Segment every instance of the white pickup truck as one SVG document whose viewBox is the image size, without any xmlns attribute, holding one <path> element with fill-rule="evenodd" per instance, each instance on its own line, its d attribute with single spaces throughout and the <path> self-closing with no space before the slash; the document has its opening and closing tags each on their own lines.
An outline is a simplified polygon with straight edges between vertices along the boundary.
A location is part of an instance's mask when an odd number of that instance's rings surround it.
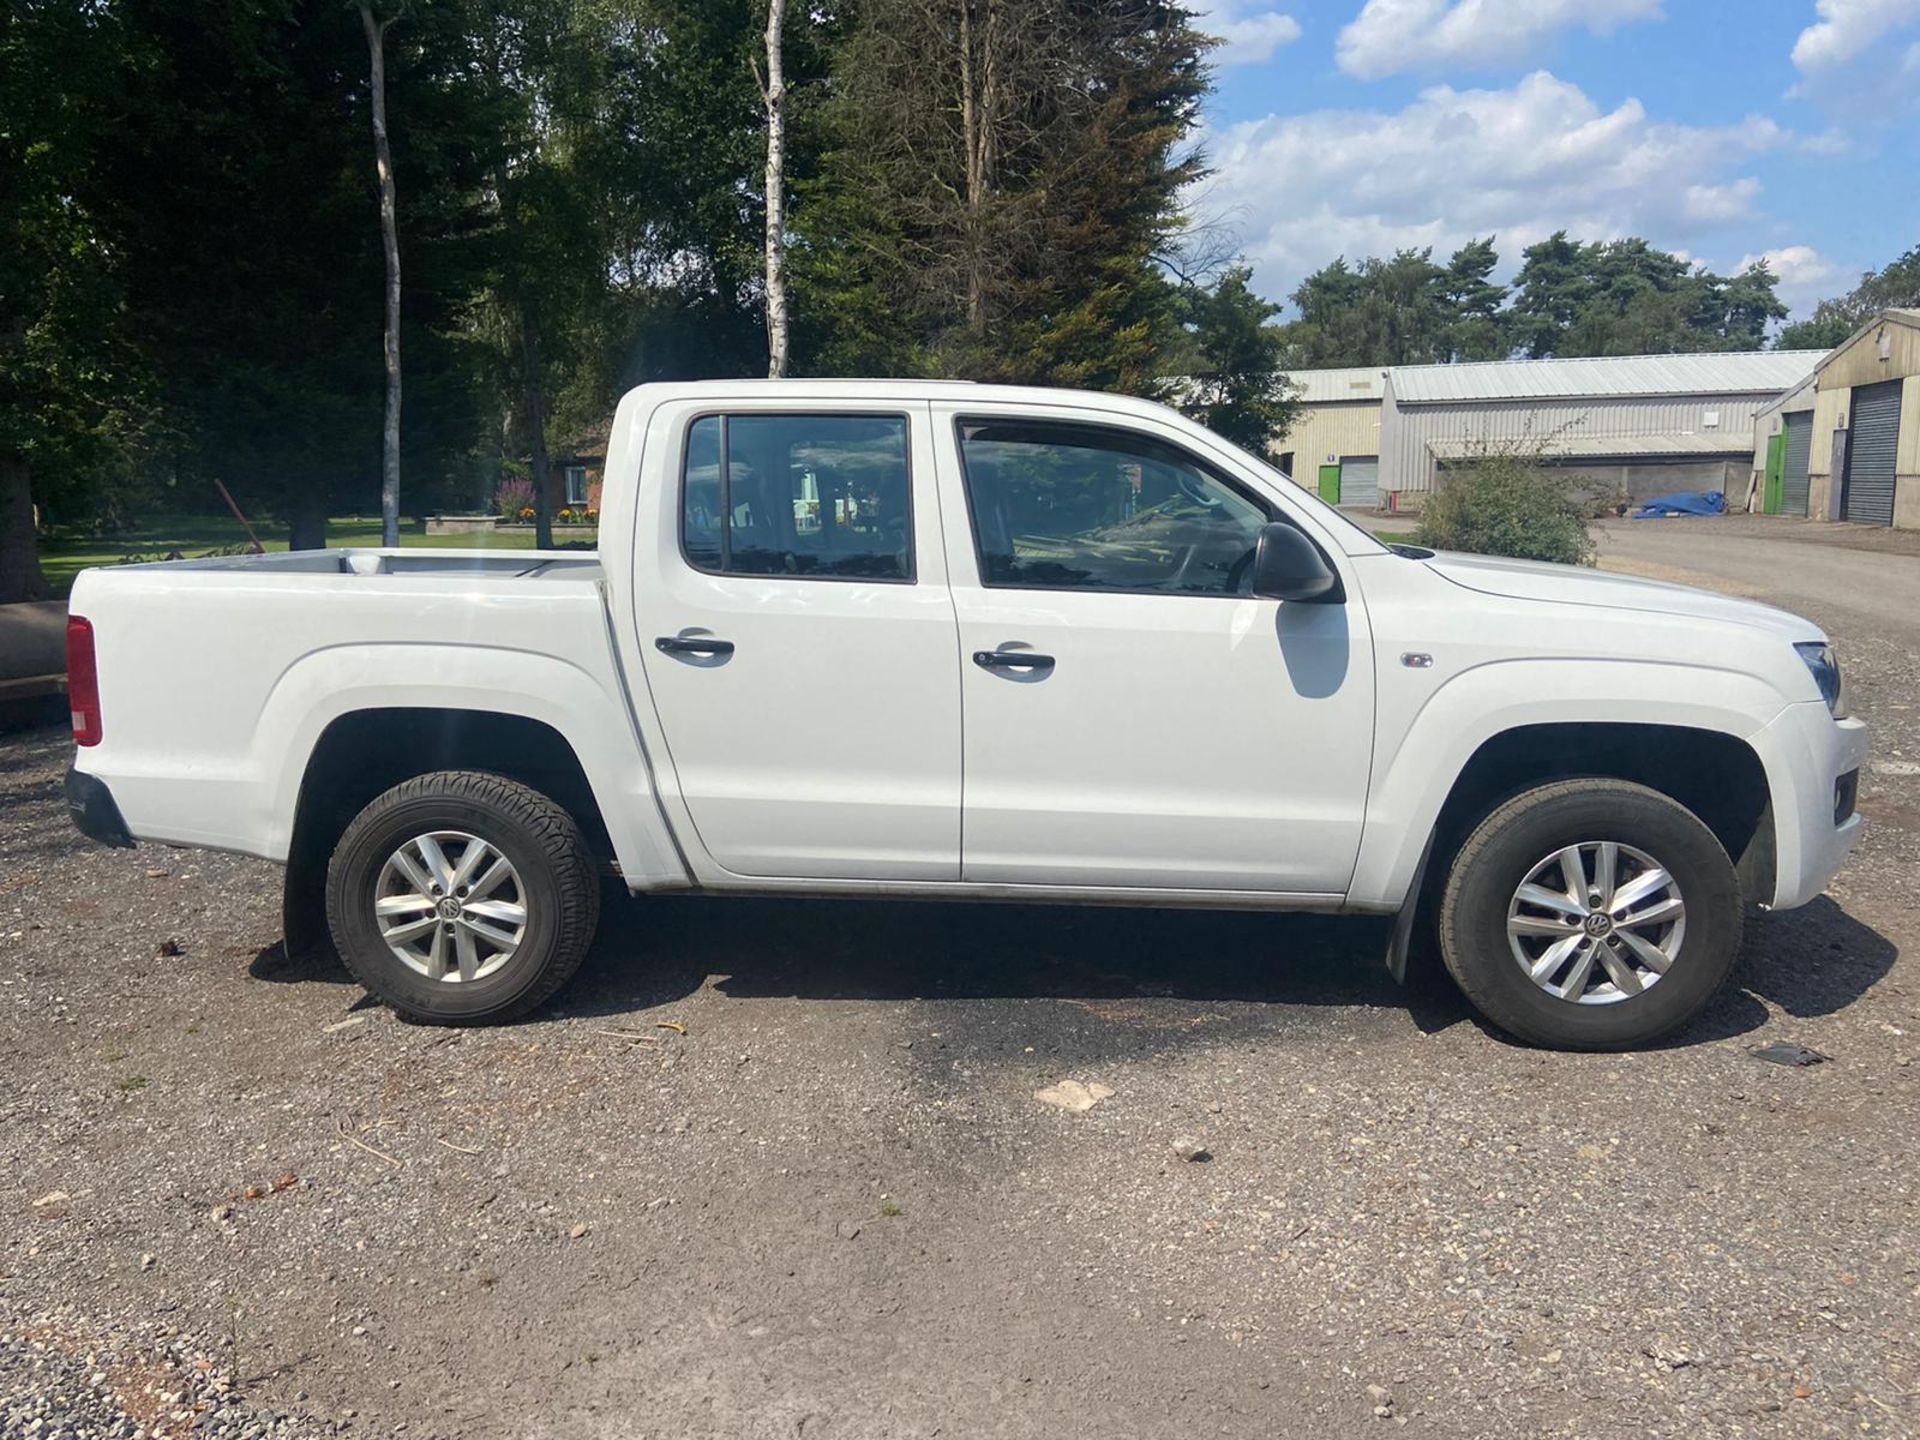
<svg viewBox="0 0 1920 1440">
<path fill-rule="evenodd" d="M 1111 395 L 916 381 L 649 384 L 623 398 L 612 430 L 597 555 L 347 550 L 119 567 L 83 573 L 71 599 L 72 815 L 94 839 L 218 848 L 285 862 L 289 944 L 325 930 L 358 980 L 410 1020 L 467 1024 L 525 1014 L 567 982 L 592 940 L 604 876 L 634 891 L 925 897 L 1398 914 L 1389 963 L 1401 968 L 1415 926 L 1433 927 L 1448 968 L 1484 1015 L 1528 1042 L 1579 1049 L 1639 1045 L 1695 1016 L 1732 968 L 1747 903 L 1790 908 L 1817 896 L 1858 838 L 1854 793 L 1868 735 L 1847 712 L 1833 651 L 1813 624 L 1758 604 L 1591 571 L 1384 545 L 1255 458 L 1163 407 Z"/>
</svg>

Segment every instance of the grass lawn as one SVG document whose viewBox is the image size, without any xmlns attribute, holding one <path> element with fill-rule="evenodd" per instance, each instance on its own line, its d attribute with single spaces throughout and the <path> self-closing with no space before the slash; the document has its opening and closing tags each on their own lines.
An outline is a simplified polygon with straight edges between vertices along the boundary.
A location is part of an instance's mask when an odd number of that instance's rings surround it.
<svg viewBox="0 0 1920 1440">
<path fill-rule="evenodd" d="M 82 569 L 137 559 L 156 560 L 176 551 L 188 558 L 248 543 L 244 529 L 230 517 L 196 516 L 155 520 L 134 535 L 106 538 L 70 535 L 57 530 L 40 545 L 41 564 L 56 597 L 68 596 L 76 574 Z M 402 547 L 465 549 L 491 548 L 528 550 L 534 548 L 532 529 L 426 536 L 423 522 L 403 520 L 400 527 Z M 327 542 L 330 547 L 379 547 L 382 536 L 379 517 L 337 517 L 328 521 Z M 282 525 L 259 526 L 261 542 L 270 552 L 288 549 Z"/>
</svg>

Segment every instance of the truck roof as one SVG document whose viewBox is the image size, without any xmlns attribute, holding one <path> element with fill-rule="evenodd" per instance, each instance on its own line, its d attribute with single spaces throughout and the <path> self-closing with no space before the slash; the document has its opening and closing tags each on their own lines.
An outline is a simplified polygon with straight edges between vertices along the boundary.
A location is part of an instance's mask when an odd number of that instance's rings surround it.
<svg viewBox="0 0 1920 1440">
<path fill-rule="evenodd" d="M 1171 407 L 1131 395 L 1060 387 L 1012 386 L 967 381 L 894 378 L 801 378 L 773 379 L 725 379 L 655 382 L 635 387 L 626 398 L 647 406 L 673 400 L 786 395 L 801 398 L 934 401 L 949 400 L 972 404 L 1070 404 L 1122 414 L 1182 418 Z"/>
</svg>

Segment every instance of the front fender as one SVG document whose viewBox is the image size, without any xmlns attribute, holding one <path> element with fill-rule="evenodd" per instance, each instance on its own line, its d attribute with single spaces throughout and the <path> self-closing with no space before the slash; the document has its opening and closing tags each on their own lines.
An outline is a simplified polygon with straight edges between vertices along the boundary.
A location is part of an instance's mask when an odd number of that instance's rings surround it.
<svg viewBox="0 0 1920 1440">
<path fill-rule="evenodd" d="M 1786 698 L 1763 679 L 1733 670 L 1620 659 L 1520 659 L 1488 662 L 1446 679 L 1427 696 L 1399 706 L 1405 718 L 1395 721 L 1396 699 L 1384 676 L 1365 828 L 1347 903 L 1358 909 L 1395 910 L 1406 898 L 1448 796 L 1473 755 L 1495 736 L 1522 727 L 1559 723 L 1665 725 L 1717 732 L 1748 742 L 1787 706 Z"/>
</svg>

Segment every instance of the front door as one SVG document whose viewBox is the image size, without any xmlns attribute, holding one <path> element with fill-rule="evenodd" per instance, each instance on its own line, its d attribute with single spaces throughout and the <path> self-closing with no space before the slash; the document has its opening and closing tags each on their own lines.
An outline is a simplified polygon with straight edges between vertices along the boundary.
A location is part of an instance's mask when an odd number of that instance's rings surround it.
<svg viewBox="0 0 1920 1440">
<path fill-rule="evenodd" d="M 652 506 L 657 546 L 635 557 L 634 587 L 647 686 L 664 732 L 672 776 L 702 848 L 724 872 L 754 877 L 953 881 L 959 878 L 961 749 L 956 626 L 946 585 L 926 406 L 775 409 L 744 404 L 710 414 L 685 405 L 663 425 L 671 464 L 646 463 L 646 474 L 667 476 L 641 504 Z"/>
<path fill-rule="evenodd" d="M 1284 519 L 1271 498 L 1185 451 L 1172 436 L 1139 426 L 1028 418 L 935 406 L 948 556 L 962 655 L 964 775 L 963 878 L 973 882 L 1338 894 L 1346 890 L 1358 850 L 1373 731 L 1371 640 L 1361 604 L 1290 604 L 1250 597 L 1247 582 L 1255 539 L 1269 519 Z"/>
</svg>

